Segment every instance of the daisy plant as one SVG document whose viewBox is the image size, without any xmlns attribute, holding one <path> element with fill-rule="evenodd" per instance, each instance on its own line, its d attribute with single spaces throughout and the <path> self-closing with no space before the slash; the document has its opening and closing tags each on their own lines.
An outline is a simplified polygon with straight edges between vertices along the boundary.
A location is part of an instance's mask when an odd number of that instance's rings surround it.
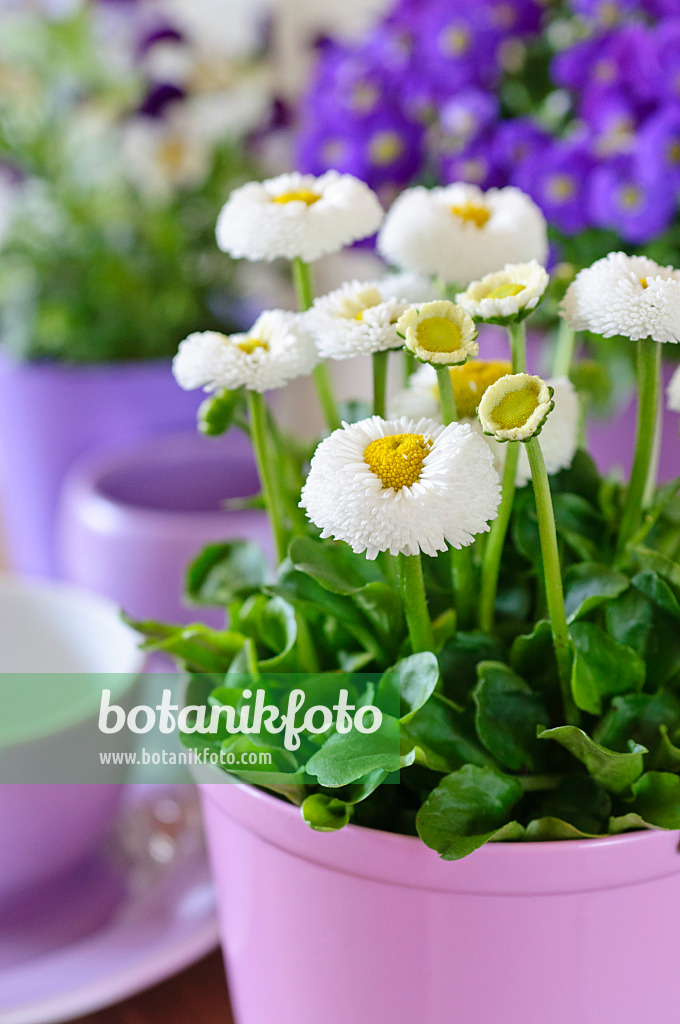
<svg viewBox="0 0 680 1024">
<path fill-rule="evenodd" d="M 208 391 L 200 415 L 201 430 L 218 435 L 234 424 L 250 432 L 278 553 L 274 565 L 250 542 L 233 540 L 206 548 L 188 569 L 188 599 L 227 610 L 225 629 L 136 622 L 149 647 L 173 654 L 192 673 L 188 704 L 230 709 L 245 716 L 254 687 L 283 713 L 292 680 L 313 705 L 334 703 L 340 680 L 357 709 L 378 708 L 384 721 L 380 733 L 348 731 L 330 719 L 319 731 L 299 720 L 297 745 L 283 749 L 274 736 L 188 733 L 186 744 L 215 754 L 271 752 L 276 771 L 239 770 L 235 778 L 266 787 L 299 806 L 303 820 L 315 830 L 334 831 L 349 823 L 419 836 L 446 860 L 466 856 L 487 841 L 592 838 L 643 828 L 680 828 L 680 481 L 656 488 L 651 456 L 656 418 L 658 349 L 680 338 L 680 274 L 644 258 L 613 254 L 576 277 L 563 302 L 568 329 L 637 340 L 641 354 L 638 444 L 631 484 L 603 478 L 579 442 L 579 395 L 568 373 L 577 344 L 564 333 L 556 355 L 563 372 L 547 379 L 527 371 L 524 326 L 547 290 L 545 227 L 532 203 L 514 188 L 483 193 L 467 184 L 405 192 L 388 213 L 377 244 L 398 270 L 376 281 L 351 281 L 325 296 L 313 296 L 310 261 L 375 231 L 383 218 L 378 202 L 363 183 L 332 172 L 320 179 L 292 174 L 233 192 L 219 218 L 218 243 L 235 257 L 292 260 L 300 294 L 300 311 L 265 311 L 248 331 L 237 334 L 194 333 L 181 343 L 173 367 L 179 385 Z M 304 376 L 315 376 L 328 421 L 327 436 L 312 440 L 283 435 L 266 394 Z M 339 421 L 324 377 L 328 361 L 367 355 L 374 359 L 374 408 Z M 386 395 L 384 370 L 389 353 L 401 349 L 417 368 L 400 394 Z M 506 359 L 488 359 L 483 323 L 503 324 L 508 333 Z M 436 297 L 435 277 L 455 284 L 447 298 Z M 675 380 L 668 401 L 680 408 Z"/>
</svg>

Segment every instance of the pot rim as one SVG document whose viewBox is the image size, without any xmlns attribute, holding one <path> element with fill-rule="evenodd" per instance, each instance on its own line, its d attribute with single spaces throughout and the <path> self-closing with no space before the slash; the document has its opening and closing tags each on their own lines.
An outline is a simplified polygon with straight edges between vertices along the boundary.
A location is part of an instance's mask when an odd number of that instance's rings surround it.
<svg viewBox="0 0 680 1024">
<path fill-rule="evenodd" d="M 554 895 L 617 888 L 680 872 L 680 831 L 647 830 L 593 839 L 538 842 L 491 842 L 459 861 L 443 861 L 418 838 L 350 824 L 335 833 L 315 832 L 305 825 L 297 807 L 249 784 L 212 781 L 216 769 L 194 769 L 210 825 L 212 812 L 225 817 L 283 852 L 309 861 L 323 868 L 378 882 L 438 892 L 477 894 L 489 896 Z"/>
</svg>

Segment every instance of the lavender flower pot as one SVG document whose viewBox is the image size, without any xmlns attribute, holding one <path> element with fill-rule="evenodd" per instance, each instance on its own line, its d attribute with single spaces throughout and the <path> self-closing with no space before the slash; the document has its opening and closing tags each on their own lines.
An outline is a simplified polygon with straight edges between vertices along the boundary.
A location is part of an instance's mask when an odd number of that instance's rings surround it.
<svg viewBox="0 0 680 1024">
<path fill-rule="evenodd" d="M 338 833 L 322 834 L 307 830 L 296 808 L 254 789 L 233 784 L 201 784 L 205 822 L 220 905 L 222 939 L 236 1024 L 319 1024 L 404 1024 L 413 1020 L 423 1024 L 593 1024 L 675 1020 L 680 999 L 677 951 L 680 941 L 680 857 L 677 832 L 645 832 L 582 842 L 490 844 L 463 861 L 445 863 L 416 839 L 350 826 Z"/>
<path fill-rule="evenodd" d="M 82 454 L 160 432 L 193 428 L 201 394 L 181 391 L 172 377 L 169 361 L 145 361 L 115 364 L 73 365 L 45 361 L 20 363 L 0 349 L 0 492 L 2 496 L 2 531 L 7 560 L 15 570 L 30 574 L 58 576 L 54 547 L 55 514 L 62 483 L 69 468 Z"/>
<path fill-rule="evenodd" d="M 27 889 L 51 881 L 90 856 L 112 825 L 122 797 L 127 770 L 124 766 L 100 768 L 99 751 L 106 748 L 97 727 L 102 678 L 108 681 L 121 705 L 128 709 L 133 705 L 144 656 L 138 649 L 138 637 L 120 621 L 117 607 L 102 598 L 63 584 L 43 581 L 27 583 L 0 577 L 0 705 L 0 778 L 5 784 L 0 785 L 0 917 L 19 906 Z M 16 673 L 31 673 L 24 687 L 16 688 Z M 129 739 L 117 739 L 117 750 L 129 749 Z"/>
<path fill-rule="evenodd" d="M 112 452 L 92 455 L 76 464 L 65 481 L 57 525 L 58 564 L 65 578 L 113 599 L 132 617 L 182 623 L 201 620 L 216 626 L 224 625 L 224 611 L 190 607 L 182 600 L 187 566 L 207 544 L 236 539 L 255 540 L 273 558 L 271 533 L 265 511 L 257 509 L 228 510 L 222 506 L 227 499 L 250 497 L 259 491 L 259 483 L 249 438 L 235 429 L 221 439 L 206 438 L 196 433 L 172 434 L 128 445 Z"/>
</svg>

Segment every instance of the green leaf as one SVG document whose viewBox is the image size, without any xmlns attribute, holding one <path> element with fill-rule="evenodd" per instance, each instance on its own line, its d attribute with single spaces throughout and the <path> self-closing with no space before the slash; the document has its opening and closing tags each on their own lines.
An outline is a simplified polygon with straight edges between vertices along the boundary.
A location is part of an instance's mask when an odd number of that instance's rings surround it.
<svg viewBox="0 0 680 1024">
<path fill-rule="evenodd" d="M 320 785 L 329 788 L 336 788 L 353 783 L 374 771 L 397 772 L 403 765 L 399 720 L 383 715 L 381 727 L 374 733 L 364 734 L 354 729 L 345 734 L 334 733 L 307 762 L 306 771 L 316 778 Z"/>
<path fill-rule="evenodd" d="M 623 793 L 643 774 L 643 755 L 648 750 L 637 745 L 629 753 L 618 753 L 596 744 L 587 734 L 577 727 L 569 725 L 550 729 L 539 732 L 538 739 L 553 740 L 561 745 L 585 765 L 591 776 L 607 790 L 616 794 Z"/>
<path fill-rule="evenodd" d="M 198 428 L 200 432 L 208 436 L 220 436 L 230 429 L 236 418 L 244 415 L 245 401 L 241 390 L 230 391 L 223 390 L 205 399 L 201 404 L 198 411 Z"/>
<path fill-rule="evenodd" d="M 580 832 L 587 834 L 600 834 L 606 831 L 607 822 L 612 810 L 612 801 L 605 789 L 591 776 L 584 774 L 572 774 L 564 777 L 556 788 L 551 790 L 527 793 L 525 799 L 527 816 L 534 819 L 559 819 Z"/>
<path fill-rule="evenodd" d="M 475 731 L 473 717 L 468 711 L 459 714 L 447 703 L 438 699 L 436 695 L 421 707 L 401 731 L 417 746 L 416 758 L 418 762 L 438 772 L 450 772 L 469 764 L 492 767 L 495 763 L 489 753 L 479 744 Z"/>
<path fill-rule="evenodd" d="M 187 595 L 194 604 L 227 606 L 237 599 L 255 591 L 263 585 L 268 575 L 267 565 L 263 554 L 258 545 L 251 541 L 239 540 L 207 546 L 189 568 L 187 578 Z"/>
<path fill-rule="evenodd" d="M 680 664 L 680 632 L 677 619 L 665 611 L 663 607 L 644 594 L 634 585 L 607 605 L 606 612 L 607 629 L 616 640 L 632 648 L 646 664 L 647 687 L 665 685 L 672 677 L 677 675 Z"/>
<path fill-rule="evenodd" d="M 643 571 L 649 571 L 657 573 L 678 590 L 680 590 L 680 565 L 669 557 L 643 546 L 638 546 L 633 552 L 635 559 Z"/>
<path fill-rule="evenodd" d="M 631 804 L 631 812 L 639 815 L 646 823 L 665 829 L 680 829 L 680 776 L 671 773 L 651 771 L 641 777 L 633 786 L 634 799 Z"/>
<path fill-rule="evenodd" d="M 647 822 L 637 813 L 629 813 L 624 815 L 611 817 L 609 821 L 609 833 L 614 835 L 623 833 L 632 830 L 637 831 L 643 829 L 654 829 L 656 826 L 651 825 Z"/>
<path fill-rule="evenodd" d="M 418 813 L 416 820 L 418 833 L 427 846 L 437 851 L 444 860 L 455 860 L 466 856 L 483 845 L 512 821 L 513 806 L 521 799 L 523 791 L 518 781 L 499 772 L 467 764 L 458 771 L 446 776 L 429 796 Z"/>
<path fill-rule="evenodd" d="M 651 761 L 651 765 L 655 770 L 664 771 L 680 772 L 680 749 L 671 740 L 668 733 L 668 729 L 666 725 L 659 726 L 660 738 L 659 744 L 653 755 Z"/>
<path fill-rule="evenodd" d="M 583 562 L 570 567 L 564 574 L 565 596 L 565 608 L 569 623 L 584 616 L 606 601 L 616 597 L 629 587 L 630 581 L 627 576 L 599 563 L 591 562 Z"/>
<path fill-rule="evenodd" d="M 315 831 L 326 832 L 338 831 L 350 822 L 352 807 L 340 799 L 323 794 L 312 794 L 305 799 L 301 806 L 302 816 L 307 825 Z"/>
<path fill-rule="evenodd" d="M 258 610 L 258 634 L 265 645 L 277 654 L 277 658 L 260 663 L 269 670 L 275 668 L 271 661 L 278 660 L 291 650 L 297 638 L 297 624 L 294 607 L 281 597 L 273 597 L 265 602 Z"/>
<path fill-rule="evenodd" d="M 559 685 L 552 630 L 549 620 L 542 619 L 537 622 L 532 633 L 518 636 L 511 647 L 510 660 L 511 666 L 518 675 L 526 679 L 531 679 L 534 689 L 551 694 L 557 693 Z"/>
<path fill-rule="evenodd" d="M 547 711 L 540 697 L 532 692 L 529 686 L 507 666 L 500 662 L 483 662 L 478 665 L 479 681 L 473 695 L 476 706 L 475 720 L 478 736 L 484 745 L 502 765 L 516 772 L 533 770 L 540 755 L 540 748 L 536 739 L 537 728 L 546 724 L 550 720 Z"/>
<path fill-rule="evenodd" d="M 571 688 L 575 703 L 582 710 L 595 714 L 601 713 L 603 698 L 641 689 L 645 679 L 645 663 L 632 649 L 619 643 L 594 623 L 577 622 L 572 624 L 570 632 L 575 651 L 571 679 Z"/>
<path fill-rule="evenodd" d="M 668 692 L 661 691 L 656 694 L 632 694 L 614 698 L 610 709 L 598 725 L 594 733 L 595 741 L 620 752 L 628 750 L 630 739 L 646 747 L 652 752 L 659 745 L 660 727 L 676 730 L 680 724 L 680 704 L 677 698 Z"/>
<path fill-rule="evenodd" d="M 593 833 L 583 832 L 573 825 L 558 818 L 552 817 L 545 817 L 530 821 L 526 828 L 524 836 L 525 841 L 537 842 L 550 841 L 572 840 L 598 838 L 602 833 Z"/>
<path fill-rule="evenodd" d="M 422 652 L 403 659 L 385 673 L 381 679 L 376 697 L 377 706 L 389 714 L 396 716 L 397 712 L 402 722 L 407 722 L 426 702 L 434 691 L 439 680 L 439 668 L 436 656 L 430 652 Z"/>
<path fill-rule="evenodd" d="M 680 621 L 680 605 L 673 592 L 663 578 L 653 571 L 644 571 L 635 575 L 632 581 L 633 585 L 654 604 L 675 619 Z"/>
<path fill-rule="evenodd" d="M 461 704 L 466 703 L 470 692 L 477 682 L 477 666 L 482 661 L 502 661 L 504 652 L 499 641 L 481 632 L 459 632 L 447 642 L 438 655 L 444 691 L 449 698 Z"/>
<path fill-rule="evenodd" d="M 376 563 L 365 558 L 357 558 L 348 545 L 342 542 L 320 542 L 307 537 L 295 537 L 290 545 L 289 556 L 296 569 L 310 576 L 331 593 L 342 595 L 353 594 L 370 583 L 380 581 L 382 577 Z"/>
</svg>

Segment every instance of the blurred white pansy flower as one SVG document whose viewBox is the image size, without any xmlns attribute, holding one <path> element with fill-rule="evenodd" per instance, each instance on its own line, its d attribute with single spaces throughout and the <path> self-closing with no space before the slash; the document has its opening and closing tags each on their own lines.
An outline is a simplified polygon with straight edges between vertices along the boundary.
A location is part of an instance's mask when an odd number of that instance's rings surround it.
<svg viewBox="0 0 680 1024">
<path fill-rule="evenodd" d="M 562 314 L 574 330 L 587 330 L 604 337 L 621 335 L 634 341 L 649 338 L 662 343 L 680 341 L 680 272 L 669 266 L 661 266 L 645 256 L 630 256 L 622 252 L 613 252 L 579 272 L 567 291 L 563 302 Z"/>
<path fill-rule="evenodd" d="M 356 553 L 366 552 L 366 558 L 373 559 L 382 551 L 412 555 L 422 552 L 433 555 L 451 545 L 458 548 L 472 544 L 476 534 L 488 531 L 488 522 L 495 518 L 500 499 L 500 483 L 488 445 L 468 425 L 454 424 L 444 427 L 428 419 L 386 421 L 375 416 L 354 424 L 345 424 L 318 445 L 300 501 L 310 520 L 322 529 L 321 537 L 333 537 L 349 544 Z"/>
<path fill-rule="evenodd" d="M 177 188 L 187 188 L 201 185 L 210 171 L 212 156 L 209 140 L 187 105 L 172 105 L 163 118 L 137 117 L 129 121 L 122 129 L 122 151 L 125 172 L 133 183 L 143 192 L 160 200 L 168 199 Z"/>
<path fill-rule="evenodd" d="M 420 186 L 405 190 L 395 202 L 386 217 L 378 239 L 379 250 L 388 263 L 405 270 L 438 276 L 445 283 L 466 286 L 472 281 L 511 263 L 521 263 L 535 260 L 544 264 L 548 251 L 545 219 L 535 203 L 525 194 L 513 187 L 484 191 L 473 185 L 457 183 L 449 186 L 429 189 Z"/>
<path fill-rule="evenodd" d="M 189 335 L 181 344 L 173 362 L 173 373 L 179 385 L 187 391 L 202 387 L 209 392 L 221 389 L 236 389 L 242 387 L 262 393 L 283 386 L 293 379 L 311 373 L 318 360 L 314 342 L 304 327 L 301 315 L 279 310 L 269 310 L 260 316 L 249 332 L 232 335 L 225 335 L 214 331 L 200 332 Z"/>
<path fill-rule="evenodd" d="M 219 216 L 216 230 L 218 246 L 233 257 L 255 260 L 269 260 L 279 257 L 311 261 L 374 233 L 382 222 L 383 212 L 377 197 L 365 183 L 351 175 L 330 171 L 319 177 L 291 173 L 261 182 L 251 182 L 233 191 Z"/>
</svg>

